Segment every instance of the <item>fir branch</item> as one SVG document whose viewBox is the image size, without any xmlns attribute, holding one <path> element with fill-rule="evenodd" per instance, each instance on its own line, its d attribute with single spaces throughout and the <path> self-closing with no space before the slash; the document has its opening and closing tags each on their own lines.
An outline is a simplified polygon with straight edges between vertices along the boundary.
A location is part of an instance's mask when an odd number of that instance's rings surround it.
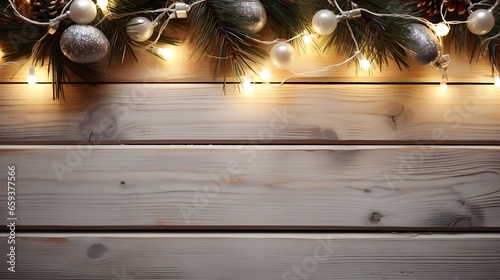
<svg viewBox="0 0 500 280">
<path fill-rule="evenodd" d="M 356 51 L 356 47 L 351 35 L 348 24 L 351 26 L 354 36 L 360 47 L 360 51 L 370 60 L 375 61 L 382 71 L 382 65 L 388 65 L 390 60 L 394 60 L 400 69 L 404 68 L 408 69 L 407 55 L 404 47 L 415 42 L 410 36 L 411 32 L 406 26 L 412 23 L 420 23 L 416 20 L 404 19 L 399 18 L 375 16 L 362 11 L 362 17 L 339 22 L 334 33 L 326 37 L 322 45 L 324 50 L 334 47 L 338 53 L 350 56 Z M 416 7 L 413 3 L 401 3 L 401 1 L 367 0 L 356 1 L 356 5 L 376 13 L 387 14 L 408 14 L 416 16 L 418 11 Z M 337 8 L 329 5 L 328 1 L 320 0 L 316 0 L 315 6 L 317 10 L 322 9 L 326 9 L 335 10 L 336 14 L 340 13 Z M 342 10 L 347 11 L 353 9 L 353 1 L 343 0 L 338 2 Z"/>
<path fill-rule="evenodd" d="M 214 80 L 219 76 L 220 72 L 224 72 L 224 82 L 227 82 L 227 75 L 230 67 L 232 72 L 234 79 L 241 83 L 241 77 L 246 75 L 247 71 L 257 72 L 253 69 L 253 65 L 258 64 L 258 59 L 266 57 L 267 53 L 256 47 L 253 43 L 249 42 L 245 38 L 258 36 L 256 34 L 233 26 L 230 22 L 237 22 L 243 20 L 238 15 L 234 15 L 234 4 L 240 2 L 236 0 L 209 0 L 194 6 L 191 10 L 189 23 L 194 45 L 194 49 L 191 56 L 197 53 L 199 54 L 199 60 L 202 58 L 209 58 L 210 64 L 215 65 Z"/>
<path fill-rule="evenodd" d="M 137 16 L 151 17 L 151 15 L 146 13 L 140 13 L 140 11 L 154 10 L 165 7 L 165 1 L 138 0 L 110 0 L 108 4 L 110 8 L 111 12 L 119 14 L 130 13 L 138 13 L 126 17 L 114 19 L 113 18 L 102 21 L 101 25 L 99 26 L 110 42 L 110 52 L 108 64 L 110 67 L 115 56 L 119 57 L 122 64 L 126 56 L 128 56 L 132 62 L 139 62 L 135 54 L 134 50 L 145 48 L 152 42 L 150 41 L 156 39 L 159 31 L 155 30 L 150 40 L 143 42 L 136 42 L 127 35 L 126 30 L 130 20 Z M 179 40 L 165 34 L 162 34 L 157 42 L 165 44 L 177 45 L 179 44 Z M 99 21 L 105 15 L 99 14 Z"/>
<path fill-rule="evenodd" d="M 478 59 L 486 55 L 488 55 L 493 68 L 494 64 L 500 70 L 500 39 L 499 37 L 488 40 L 486 39 L 500 33 L 500 14 L 497 10 L 492 13 L 494 14 L 496 26 L 487 34 L 481 37 L 470 32 L 466 24 L 451 25 L 449 34 L 443 38 L 444 51 L 449 51 L 451 47 L 454 47 L 456 53 L 461 53 L 465 51 L 469 53 L 471 63 L 474 59 Z M 445 18 L 449 21 L 466 21 L 469 14 L 459 15 L 455 13 L 447 13 Z M 494 4 L 496 0 L 491 0 L 487 1 L 481 1 L 482 4 L 476 5 L 474 9 L 489 9 Z M 438 15 L 428 19 L 435 23 L 442 22 L 442 16 Z M 421 16 L 425 16 L 423 13 Z"/>
<path fill-rule="evenodd" d="M 485 43 L 485 47 L 484 48 L 488 51 L 489 55 L 489 58 L 492 64 L 492 66 L 495 66 L 497 71 L 500 71 L 500 36 L 498 36 L 494 38 Z M 500 34 L 500 13 L 496 12 L 495 14 L 494 12 L 495 17 L 495 21 L 496 23 L 492 31 L 485 35 L 483 39 L 484 39 L 495 36 L 496 34 Z M 498 10 L 500 7 L 497 7 Z"/>
<path fill-rule="evenodd" d="M 310 9 L 310 0 L 260 0 L 266 10 L 267 14 L 268 22 L 272 23 L 271 25 L 277 36 L 277 37 L 290 39 L 305 32 L 312 33 L 311 18 L 308 12 Z M 302 40 L 293 40 L 291 43 L 295 45 Z"/>
<path fill-rule="evenodd" d="M 36 43 L 44 34 L 44 30 L 30 24 L 24 22 L 17 18 L 13 12 L 12 7 L 8 7 L 5 3 L 0 3 L 0 44 L 2 48 L 3 55 L 2 59 L 6 61 L 14 61 L 27 56 L 31 54 L 33 48 Z"/>
<path fill-rule="evenodd" d="M 108 0 L 108 5 L 111 12 L 118 14 L 131 13 L 135 13 L 139 11 L 153 10 L 165 7 L 165 1 L 157 0 Z"/>
<path fill-rule="evenodd" d="M 102 81 L 104 74 L 95 63 L 85 64 L 81 64 L 75 63 L 65 57 L 60 48 L 60 40 L 61 32 L 56 32 L 54 35 L 46 37 L 40 44 L 38 50 L 33 58 L 35 65 L 41 64 L 43 67 L 48 60 L 47 72 L 52 74 L 53 100 L 64 100 L 64 84 L 72 81 L 70 73 L 72 73 L 81 78 L 87 83 L 94 84 Z"/>
</svg>

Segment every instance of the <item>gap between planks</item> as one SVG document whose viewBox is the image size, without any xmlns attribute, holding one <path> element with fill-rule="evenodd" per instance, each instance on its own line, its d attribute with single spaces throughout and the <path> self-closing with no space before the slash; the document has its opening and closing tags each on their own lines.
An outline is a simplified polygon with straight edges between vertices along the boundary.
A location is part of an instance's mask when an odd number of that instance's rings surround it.
<svg viewBox="0 0 500 280">
<path fill-rule="evenodd" d="M 177 150 L 233 150 L 238 149 L 253 150 L 255 145 L 236 145 L 232 144 L 224 145 L 206 145 L 202 144 L 198 145 L 137 145 L 69 145 L 34 145 L 0 145 L 0 151 L 5 150 L 66 150 L 80 147 L 92 147 L 93 150 Z M 339 150 L 398 150 L 427 149 L 428 145 L 417 144 L 413 145 L 399 145 L 390 144 L 386 145 L 258 145 L 259 149 L 280 150 L 318 151 Z M 500 146 L 496 145 L 491 146 L 473 145 L 444 145 L 435 145 L 441 150 L 500 150 Z"/>
</svg>

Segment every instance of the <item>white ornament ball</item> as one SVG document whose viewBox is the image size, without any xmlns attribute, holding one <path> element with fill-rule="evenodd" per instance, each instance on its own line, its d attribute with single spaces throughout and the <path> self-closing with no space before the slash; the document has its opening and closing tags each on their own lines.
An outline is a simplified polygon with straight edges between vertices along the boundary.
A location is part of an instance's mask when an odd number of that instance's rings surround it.
<svg viewBox="0 0 500 280">
<path fill-rule="evenodd" d="M 313 27 L 318 34 L 323 35 L 329 35 L 334 32 L 337 26 L 338 21 L 337 17 L 332 11 L 324 9 L 317 12 L 314 16 L 312 22 Z"/>
<path fill-rule="evenodd" d="M 153 24 L 148 18 L 144 17 L 134 17 L 128 24 L 126 31 L 127 35 L 134 40 L 138 42 L 144 42 L 148 40 L 152 35 L 154 32 L 154 26 Z"/>
<path fill-rule="evenodd" d="M 270 52 L 270 57 L 273 64 L 277 67 L 281 69 L 286 68 L 290 65 L 294 58 L 295 51 L 292 45 L 289 44 L 284 42 L 280 42 L 273 46 Z"/>
<path fill-rule="evenodd" d="M 104 34 L 98 29 L 90 25 L 83 25 L 75 24 L 70 26 L 61 34 L 60 41 L 60 48 L 64 55 L 73 62 L 82 64 L 96 62 L 100 60 L 106 56 L 110 47 L 110 43 Z"/>
<path fill-rule="evenodd" d="M 492 30 L 495 25 L 495 18 L 492 12 L 488 10 L 483 9 L 479 9 L 470 14 L 467 20 L 467 26 L 470 31 L 474 34 L 479 35 L 483 35 L 488 33 Z"/>
<path fill-rule="evenodd" d="M 95 3 L 90 0 L 75 0 L 71 5 L 69 9 L 69 16 L 71 20 L 78 24 L 88 24 L 92 22 L 95 18 L 97 14 L 97 9 Z"/>
</svg>

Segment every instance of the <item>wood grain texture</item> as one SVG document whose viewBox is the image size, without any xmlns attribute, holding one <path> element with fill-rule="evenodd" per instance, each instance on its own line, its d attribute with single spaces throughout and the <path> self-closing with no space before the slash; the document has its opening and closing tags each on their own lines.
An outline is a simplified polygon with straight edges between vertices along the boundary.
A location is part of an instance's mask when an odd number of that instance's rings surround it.
<svg viewBox="0 0 500 280">
<path fill-rule="evenodd" d="M 449 141 L 471 141 L 477 143 L 484 141 L 500 141 L 500 95 L 497 88 L 492 86 L 449 86 L 448 92 L 442 93 L 438 86 L 392 85 L 287 85 L 279 89 L 264 85 L 256 85 L 252 94 L 240 94 L 230 86 L 225 96 L 220 85 L 127 84 L 123 85 L 103 85 L 96 87 L 75 84 L 67 94 L 66 104 L 51 100 L 51 85 L 39 85 L 31 87 L 20 85 L 3 85 L 0 97 L 0 116 L 4 123 L 0 127 L 0 142 L 13 141 L 24 141 L 32 143 L 39 141 L 60 141 L 97 144 L 136 141 L 143 143 L 150 141 L 185 144 L 200 141 L 211 143 L 226 141 L 237 144 L 246 143 L 256 144 L 279 143 L 290 140 L 299 143 L 336 143 L 335 141 L 405 141 L 426 140 L 439 144 Z"/>
<path fill-rule="evenodd" d="M 354 228 L 361 229 L 402 228 L 487 229 L 500 228 L 500 147 L 372 146 L 66 146 L 32 146 L 20 147 L 0 146 L 0 162 L 17 166 L 18 226 L 33 226 L 48 229 L 52 227 L 101 228 L 222 228 L 239 227 L 262 228 Z M 0 217 L 7 217 L 7 207 L 0 209 Z M 6 187 L 2 183 L 2 192 L 6 193 Z"/>
<path fill-rule="evenodd" d="M 106 74 L 105 82 L 211 82 L 213 78 L 213 70 L 208 61 L 202 58 L 199 62 L 196 55 L 193 59 L 189 59 L 192 48 L 187 43 L 178 47 L 171 47 L 174 54 L 168 61 L 164 61 L 149 53 L 138 51 L 137 56 L 140 63 L 133 63 L 127 59 L 123 65 L 116 63 L 109 69 L 107 65 L 107 59 L 102 61 L 101 68 Z M 410 70 L 401 70 L 392 62 L 388 67 L 384 66 L 381 71 L 377 68 L 370 72 L 357 70 L 354 64 L 335 68 L 329 71 L 319 73 L 315 75 L 294 78 L 290 81 L 313 82 L 439 82 L 441 78 L 441 72 L 437 71 L 435 67 L 418 65 L 410 60 Z M 482 82 L 491 83 L 493 79 L 491 65 L 486 57 L 470 62 L 470 57 L 466 53 L 459 54 L 451 53 L 452 63 L 448 72 L 449 82 Z M 295 62 L 291 65 L 291 69 L 300 73 L 318 70 L 330 65 L 342 62 L 347 57 L 339 56 L 333 51 L 321 54 L 310 51 L 297 56 Z M 2 67 L 0 73 L 0 82 L 26 82 L 29 64 L 22 66 L 16 66 Z M 262 67 L 272 71 L 272 81 L 279 82 L 293 74 L 289 71 L 276 69 L 270 62 L 263 61 L 261 67 L 256 67 L 257 72 Z M 49 81 L 49 76 L 46 69 L 36 69 L 38 81 Z M 256 82 L 262 80 L 255 74 L 253 78 Z M 224 81 L 222 76 L 217 81 Z M 71 81 L 79 81 L 74 77 Z"/>
<path fill-rule="evenodd" d="M 341 279 L 497 279 L 500 274 L 500 236 L 496 234 L 424 235 L 352 234 L 124 234 L 20 234 L 18 238 L 16 266 L 16 273 L 11 273 L 4 269 L 0 270 L 0 279 L 44 280 L 109 279 L 117 280 L 162 279 L 218 280 L 223 279 L 256 280 L 316 279 L 320 280 Z M 2 234 L 0 246 L 3 253 L 8 250 Z"/>
</svg>

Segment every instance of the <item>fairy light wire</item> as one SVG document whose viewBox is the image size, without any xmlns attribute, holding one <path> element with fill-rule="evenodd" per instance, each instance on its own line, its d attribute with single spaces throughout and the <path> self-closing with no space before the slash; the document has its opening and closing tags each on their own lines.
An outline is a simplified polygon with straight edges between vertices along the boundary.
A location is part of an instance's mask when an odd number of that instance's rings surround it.
<svg viewBox="0 0 500 280">
<path fill-rule="evenodd" d="M 176 2 L 166 8 L 118 14 L 111 12 L 107 13 L 96 25 L 101 24 L 105 19 L 109 18 L 116 19 L 138 14 L 152 14 L 161 13 L 151 22 L 156 26 L 161 19 L 167 16 L 167 19 L 162 23 L 157 36 L 155 40 L 146 46 L 133 46 L 138 48 L 147 49 L 156 45 L 171 19 L 176 18 L 175 11 Z M 318 70 L 301 73 L 295 73 L 289 69 L 294 74 L 288 77 L 279 84 L 279 86 L 283 85 L 289 79 L 299 76 L 307 76 L 328 71 L 333 68 L 341 66 L 356 58 L 361 58 L 360 45 L 348 20 L 346 23 L 356 48 L 355 54 L 340 63 L 331 65 Z M 49 26 L 53 25 L 55 21 L 60 21 L 63 16 L 74 0 L 69 0 L 63 8 L 60 16 L 48 22 L 39 22 L 29 19 L 21 14 L 18 10 L 13 0 L 9 0 L 10 5 L 17 16 L 29 23 L 40 26 Z M 378 13 L 362 8 L 357 8 L 356 11 L 362 11 L 373 16 L 384 17 L 388 17 L 417 20 L 430 28 L 435 27 L 432 23 L 426 19 L 404 14 L 390 14 Z M 37 54 L 40 44 L 49 35 L 48 31 L 34 46 L 30 58 L 21 61 L 4 63 L 0 65 L 15 65 L 24 64 Z M 286 40 L 282 39 L 276 39 L 272 41 L 264 41 L 248 36 L 245 38 L 261 44 L 270 45 L 282 42 L 290 42 L 303 36 L 305 34 L 300 34 Z M 330 5 L 335 7 L 343 15 L 349 18 L 352 11 L 343 11 L 337 1 L 327 0 Z M 446 14 L 443 13 L 444 3 L 441 3 L 440 13 L 444 23 L 449 24 L 458 24 L 465 23 L 468 21 L 445 21 Z M 192 7 L 207 1 L 205 0 L 200 0 L 186 6 L 188 12 Z M 491 5 L 481 1 L 473 4 L 468 7 L 469 12 L 476 5 Z M 491 6 L 490 11 L 496 8 L 499 4 L 500 0 L 496 0 L 495 4 Z M 487 42 L 500 36 L 500 34 L 485 39 L 483 42 Z M 208 57 L 219 59 L 227 59 L 231 57 L 219 57 L 208 55 Z"/>
<path fill-rule="evenodd" d="M 321 73 L 326 72 L 334 68 L 339 67 L 348 63 L 355 58 L 356 58 L 359 53 L 355 51 L 355 54 L 342 62 L 341 63 L 333 64 L 318 70 L 309 71 L 301 73 L 296 73 L 290 69 L 287 69 L 291 72 L 295 74 L 291 75 L 283 80 L 278 84 L 276 84 L 266 81 L 263 79 L 265 84 L 278 88 L 282 86 L 289 80 L 296 77 L 309 76 Z M 259 73 L 259 77 L 263 78 L 261 76 Z"/>
</svg>

